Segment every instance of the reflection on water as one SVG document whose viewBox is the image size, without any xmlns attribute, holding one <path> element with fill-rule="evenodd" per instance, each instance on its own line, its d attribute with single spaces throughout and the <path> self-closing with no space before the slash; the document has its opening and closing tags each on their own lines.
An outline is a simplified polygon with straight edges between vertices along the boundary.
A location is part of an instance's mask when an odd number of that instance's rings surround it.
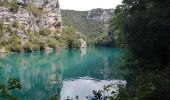
<svg viewBox="0 0 170 100">
<path fill-rule="evenodd" d="M 86 48 L 80 48 L 81 53 L 80 56 L 82 60 L 83 58 L 86 54 Z"/>
<path fill-rule="evenodd" d="M 62 51 L 58 51 L 50 53 L 41 52 L 27 53 L 18 53 L 10 54 L 0 57 L 0 67 L 2 67 L 0 77 L 0 83 L 5 83 L 8 79 L 12 78 L 16 78 L 20 79 L 22 86 L 21 91 L 15 91 L 10 93 L 22 100 L 49 100 L 50 97 L 55 95 L 58 100 L 65 100 L 69 96 L 74 98 L 78 95 L 80 100 L 84 100 L 86 96 L 90 95 L 94 89 L 101 89 L 104 85 L 115 84 L 115 89 L 117 89 L 117 85 L 120 82 L 126 83 L 118 72 L 119 68 L 123 63 L 120 58 L 123 50 L 111 48 L 97 47 L 99 48 L 90 48 L 81 50 L 75 49 Z"/>
<path fill-rule="evenodd" d="M 114 90 L 112 91 L 117 91 L 118 89 L 117 85 L 120 84 L 126 84 L 126 82 L 121 80 L 104 80 L 96 81 L 93 79 L 92 79 L 85 77 L 86 78 L 82 78 L 74 80 L 68 80 L 63 82 L 63 86 L 60 95 L 61 93 L 61 100 L 66 100 L 68 96 L 73 98 L 73 100 L 76 100 L 76 96 L 78 96 L 80 100 L 85 100 L 87 96 L 91 95 L 92 91 L 98 89 L 98 90 L 102 90 L 104 85 L 107 85 L 114 84 L 114 88 L 113 88 Z"/>
</svg>

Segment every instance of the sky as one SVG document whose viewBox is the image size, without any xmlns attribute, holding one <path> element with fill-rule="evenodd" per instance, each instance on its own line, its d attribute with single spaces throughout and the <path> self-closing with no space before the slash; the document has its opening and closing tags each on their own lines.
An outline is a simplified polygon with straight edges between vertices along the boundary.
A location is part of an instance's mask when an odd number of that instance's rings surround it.
<svg viewBox="0 0 170 100">
<path fill-rule="evenodd" d="M 119 4 L 121 4 L 122 0 L 59 0 L 61 9 L 65 9 L 76 10 L 82 11 L 89 10 L 96 8 L 103 8 L 105 9 L 114 8 Z"/>
</svg>

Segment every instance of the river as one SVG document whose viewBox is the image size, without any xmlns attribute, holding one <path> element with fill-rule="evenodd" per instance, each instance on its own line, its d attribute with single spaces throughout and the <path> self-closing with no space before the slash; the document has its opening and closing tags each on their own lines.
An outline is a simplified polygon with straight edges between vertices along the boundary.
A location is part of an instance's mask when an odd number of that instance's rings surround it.
<svg viewBox="0 0 170 100">
<path fill-rule="evenodd" d="M 53 52 L 43 52 L 23 53 L 1 54 L 0 59 L 0 83 L 6 84 L 7 80 L 16 78 L 20 80 L 23 89 L 19 90 L 12 91 L 9 93 L 16 97 L 20 100 L 49 100 L 52 95 L 56 94 L 57 100 L 65 100 L 69 97 L 74 99 L 73 100 L 77 97 L 81 100 L 86 100 L 88 96 L 92 95 L 92 91 L 102 89 L 104 85 L 114 84 L 116 86 L 112 89 L 116 90 L 118 89 L 117 85 L 121 83 L 122 84 L 127 84 L 123 77 L 119 73 L 120 67 L 124 65 L 124 62 L 120 59 L 124 51 L 118 48 L 102 47 L 90 47 L 86 49 L 71 49 L 60 51 L 60 50 Z"/>
</svg>

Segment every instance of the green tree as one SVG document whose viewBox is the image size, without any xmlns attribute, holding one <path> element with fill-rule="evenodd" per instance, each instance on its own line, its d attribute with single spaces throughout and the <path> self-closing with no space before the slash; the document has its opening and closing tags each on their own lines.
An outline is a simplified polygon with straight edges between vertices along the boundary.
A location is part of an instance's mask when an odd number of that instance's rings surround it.
<svg viewBox="0 0 170 100">
<path fill-rule="evenodd" d="M 115 35 L 115 33 L 118 37 L 116 41 L 119 45 L 127 44 L 123 46 L 130 50 L 132 54 L 132 60 L 126 58 L 128 62 L 127 66 L 131 66 L 133 72 L 127 77 L 131 79 L 127 84 L 127 92 L 132 100 L 160 100 L 166 97 L 166 99 L 170 99 L 169 93 L 170 87 L 169 74 L 170 66 L 169 62 L 170 62 L 170 27 L 170 0 L 123 0 L 123 4 L 118 6 L 116 10 L 116 15 L 111 21 L 112 34 Z M 129 86 L 129 82 L 131 83 Z"/>
<path fill-rule="evenodd" d="M 61 35 L 60 41 L 64 42 L 68 47 L 69 48 L 79 48 L 80 44 L 79 36 L 80 35 L 76 34 L 76 30 L 75 29 L 71 27 L 67 27 L 64 31 L 62 37 Z"/>
</svg>

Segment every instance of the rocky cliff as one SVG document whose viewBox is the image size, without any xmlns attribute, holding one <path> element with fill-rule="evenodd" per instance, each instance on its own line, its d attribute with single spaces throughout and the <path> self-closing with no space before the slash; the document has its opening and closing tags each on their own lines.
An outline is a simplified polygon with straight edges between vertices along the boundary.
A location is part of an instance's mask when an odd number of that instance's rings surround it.
<svg viewBox="0 0 170 100">
<path fill-rule="evenodd" d="M 44 28 L 48 29 L 47 28 L 52 31 L 52 33 L 60 34 L 62 31 L 62 20 L 60 12 L 59 1 L 57 0 L 0 0 L 0 17 L 1 27 L 3 24 L 3 27 L 10 27 L 11 31 L 9 34 L 13 33 L 16 34 L 25 34 L 26 29 L 27 30 L 30 30 L 34 32 L 38 32 L 42 29 Z"/>
<path fill-rule="evenodd" d="M 61 39 L 63 35 L 60 34 L 64 33 L 62 31 L 62 20 L 60 10 L 59 1 L 57 0 L 0 0 L 0 52 L 28 52 L 33 51 L 46 50 L 48 51 L 57 48 L 63 47 L 67 47 L 67 42 L 66 44 L 65 40 Z"/>
<path fill-rule="evenodd" d="M 99 22 L 105 22 L 106 23 L 113 17 L 114 13 L 114 9 L 102 9 L 98 8 L 100 9 L 95 9 L 88 11 L 87 19 L 90 20 L 96 21 Z"/>
<path fill-rule="evenodd" d="M 66 26 L 72 26 L 78 30 L 79 31 L 88 35 L 90 35 L 98 33 L 103 33 L 107 32 L 109 24 L 108 23 L 109 20 L 113 17 L 114 13 L 114 9 L 92 9 L 94 10 L 86 11 L 82 11 L 66 10 L 61 10 L 63 21 L 63 25 Z"/>
</svg>

